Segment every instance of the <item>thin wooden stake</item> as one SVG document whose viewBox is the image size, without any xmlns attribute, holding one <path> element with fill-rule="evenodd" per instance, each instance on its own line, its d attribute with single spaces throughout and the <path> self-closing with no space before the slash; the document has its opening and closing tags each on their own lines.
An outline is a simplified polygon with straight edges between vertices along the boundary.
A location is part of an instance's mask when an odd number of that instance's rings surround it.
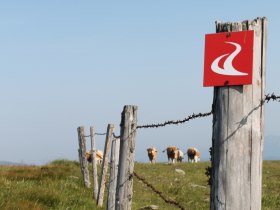
<svg viewBox="0 0 280 210">
<path fill-rule="evenodd" d="M 117 210 L 131 210 L 132 197 L 133 193 L 132 189 L 133 185 L 134 158 L 135 146 L 135 142 L 137 122 L 137 106 L 132 106 L 128 105 L 124 107 L 122 114 L 121 126 L 120 141 L 120 147 L 119 166 L 118 171 L 117 188 L 115 206 Z"/>
<path fill-rule="evenodd" d="M 83 176 L 83 179 L 85 187 L 90 188 L 89 170 L 88 169 L 88 162 L 86 158 L 86 144 L 84 132 L 84 127 L 78 127 L 78 133 L 79 147 L 78 151 L 79 155 L 80 166 L 81 168 L 81 172 Z"/>
<path fill-rule="evenodd" d="M 112 142 L 111 154 L 110 169 L 110 176 L 108 193 L 107 208 L 107 210 L 115 210 L 115 198 L 117 183 L 117 179 L 119 160 L 120 141 L 120 139 L 119 138 L 115 138 Z"/>
<path fill-rule="evenodd" d="M 96 152 L 97 148 L 96 150 L 95 138 L 95 134 L 94 127 L 90 127 L 91 144 L 92 158 L 92 166 L 93 182 L 93 197 L 96 201 L 97 200 L 98 190 L 98 184 L 97 169 Z"/>
<path fill-rule="evenodd" d="M 211 187 L 210 206 L 211 210 L 220 210 L 237 209 L 248 210 L 252 209 L 257 210 L 261 210 L 262 172 L 262 166 L 263 156 L 262 156 L 264 136 L 263 130 L 264 124 L 264 107 L 263 105 L 265 97 L 265 69 L 266 47 L 266 33 L 267 18 L 258 18 L 255 20 L 236 23 L 223 23 L 217 22 L 216 25 L 217 32 L 226 32 L 248 30 L 254 30 L 253 77 L 253 85 L 218 87 L 214 87 L 213 113 L 212 162 Z"/>
<path fill-rule="evenodd" d="M 108 124 L 107 131 L 106 139 L 104 148 L 104 152 L 102 165 L 102 169 L 101 174 L 98 194 L 97 203 L 98 206 L 101 207 L 103 206 L 104 193 L 105 189 L 106 178 L 108 167 L 107 168 L 108 164 L 109 152 L 112 140 L 113 133 L 114 129 L 114 125 L 112 124 Z"/>
</svg>

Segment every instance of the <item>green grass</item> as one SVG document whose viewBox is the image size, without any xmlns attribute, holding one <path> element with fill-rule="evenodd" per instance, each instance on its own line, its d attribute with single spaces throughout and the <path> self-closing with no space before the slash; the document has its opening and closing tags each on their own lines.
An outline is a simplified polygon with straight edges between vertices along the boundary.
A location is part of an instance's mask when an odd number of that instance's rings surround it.
<svg viewBox="0 0 280 210">
<path fill-rule="evenodd" d="M 265 210 L 280 210 L 280 161 L 264 161 L 263 168 L 263 173 L 262 198 L 262 209 Z"/>
<path fill-rule="evenodd" d="M 83 182 L 78 162 L 63 160 L 57 160 L 47 165 L 41 166 L 0 166 L 0 209 L 9 209 L 13 210 L 20 209 L 36 210 L 53 209 L 105 209 L 106 201 L 103 208 L 97 208 L 95 202 L 92 198 L 92 189 L 87 189 L 83 187 Z M 209 197 L 210 191 L 207 185 L 207 178 L 205 174 L 205 168 L 209 166 L 209 162 L 201 162 L 196 164 L 186 163 L 175 164 L 171 165 L 160 163 L 154 165 L 138 163 L 135 163 L 135 170 L 139 175 L 143 177 L 165 196 L 179 203 L 187 209 L 209 209 Z M 263 174 L 263 186 L 262 209 L 269 210 L 280 210 L 280 161 L 264 161 Z M 134 178 L 133 197 L 132 209 L 138 209 L 144 206 L 151 205 L 157 205 L 162 210 L 168 210 L 179 209 L 172 205 L 166 203 L 148 187 L 136 178 Z M 185 175 L 174 172 L 176 168 L 184 171 Z"/>
</svg>

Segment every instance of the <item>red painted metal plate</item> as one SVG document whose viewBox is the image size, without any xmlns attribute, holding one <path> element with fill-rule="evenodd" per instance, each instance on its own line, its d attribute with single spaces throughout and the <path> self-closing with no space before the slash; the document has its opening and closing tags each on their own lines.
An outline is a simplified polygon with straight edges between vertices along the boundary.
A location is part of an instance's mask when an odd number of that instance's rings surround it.
<svg viewBox="0 0 280 210">
<path fill-rule="evenodd" d="M 254 33 L 253 29 L 248 31 L 232 32 L 227 32 L 212 34 L 205 34 L 205 45 L 204 68 L 204 76 L 203 85 L 204 87 L 211 86 L 218 86 L 239 85 L 252 84 L 253 59 Z"/>
</svg>

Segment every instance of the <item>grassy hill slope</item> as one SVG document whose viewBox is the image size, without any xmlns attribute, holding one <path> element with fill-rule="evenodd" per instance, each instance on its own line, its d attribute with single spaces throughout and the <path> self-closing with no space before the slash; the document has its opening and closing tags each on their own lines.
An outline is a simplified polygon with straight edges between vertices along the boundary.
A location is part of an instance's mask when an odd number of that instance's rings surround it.
<svg viewBox="0 0 280 210">
<path fill-rule="evenodd" d="M 84 189 L 80 169 L 78 163 L 74 161 L 58 160 L 44 166 L 0 166 L 0 209 L 27 209 L 31 210 L 56 209 L 106 209 L 96 207 L 95 202 L 92 198 L 92 189 Z M 209 196 L 210 192 L 205 174 L 205 169 L 209 164 L 209 162 L 202 162 L 197 164 L 185 163 L 170 165 L 162 163 L 153 165 L 138 163 L 135 164 L 135 172 L 153 185 L 155 189 L 161 192 L 164 197 L 174 200 L 187 209 L 209 209 Z M 265 161 L 263 171 L 263 209 L 280 209 L 280 161 Z M 134 180 L 134 187 L 133 204 L 132 209 L 138 209 L 144 206 L 151 205 L 157 205 L 161 209 L 171 210 L 178 209 L 176 206 L 166 203 L 149 187 L 135 177 Z M 174 171 L 177 169 L 184 171 L 185 175 Z M 106 206 L 106 201 L 103 205 Z"/>
</svg>

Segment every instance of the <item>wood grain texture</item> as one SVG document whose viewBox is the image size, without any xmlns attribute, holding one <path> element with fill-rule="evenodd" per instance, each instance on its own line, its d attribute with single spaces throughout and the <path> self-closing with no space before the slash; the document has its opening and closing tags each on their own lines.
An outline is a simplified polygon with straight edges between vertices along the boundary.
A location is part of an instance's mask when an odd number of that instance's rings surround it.
<svg viewBox="0 0 280 210">
<path fill-rule="evenodd" d="M 256 210 L 261 209 L 261 192 L 263 149 L 264 106 L 262 104 L 265 97 L 265 78 L 266 26 L 267 22 L 266 18 L 258 18 L 252 21 L 246 21 L 234 23 L 226 23 L 216 22 L 216 33 L 247 30 L 254 30 L 253 74 L 253 85 L 218 87 L 214 87 L 213 108 L 212 159 L 212 182 L 210 200 L 210 205 L 212 210 L 230 209 L 236 209 L 240 210 L 247 209 L 252 209 Z"/>
<path fill-rule="evenodd" d="M 81 169 L 81 172 L 83 176 L 83 179 L 85 187 L 90 188 L 89 170 L 88 169 L 88 162 L 86 158 L 86 142 L 84 132 L 84 127 L 78 127 L 77 131 L 78 131 L 79 149 L 78 149 L 80 165 Z"/>
<path fill-rule="evenodd" d="M 92 168 L 93 184 L 93 197 L 96 201 L 97 200 L 98 190 L 98 184 L 97 167 L 96 154 L 96 150 L 95 135 L 94 127 L 90 127 L 91 144 L 92 158 Z"/>
<path fill-rule="evenodd" d="M 121 126 L 120 141 L 120 147 L 119 166 L 118 170 L 117 189 L 116 194 L 115 209 L 120 210 L 130 210 L 132 201 L 133 191 L 132 192 L 133 184 L 134 158 L 135 146 L 136 131 L 137 123 L 137 106 L 128 105 L 124 107 L 122 114 Z"/>
<path fill-rule="evenodd" d="M 109 153 L 111 146 L 113 134 L 114 129 L 114 125 L 112 124 L 108 124 L 107 131 L 106 139 L 104 147 L 103 160 L 102 164 L 101 175 L 99 184 L 99 188 L 97 201 L 97 205 L 100 207 L 104 206 L 103 205 L 104 195 L 105 189 L 106 177 L 108 169 L 108 165 Z"/>
<path fill-rule="evenodd" d="M 110 175 L 108 193 L 107 208 L 105 209 L 110 210 L 114 210 L 115 208 L 115 203 L 117 182 L 117 178 L 119 161 L 120 140 L 119 138 L 115 138 L 112 142 L 111 152 L 110 169 Z"/>
</svg>

